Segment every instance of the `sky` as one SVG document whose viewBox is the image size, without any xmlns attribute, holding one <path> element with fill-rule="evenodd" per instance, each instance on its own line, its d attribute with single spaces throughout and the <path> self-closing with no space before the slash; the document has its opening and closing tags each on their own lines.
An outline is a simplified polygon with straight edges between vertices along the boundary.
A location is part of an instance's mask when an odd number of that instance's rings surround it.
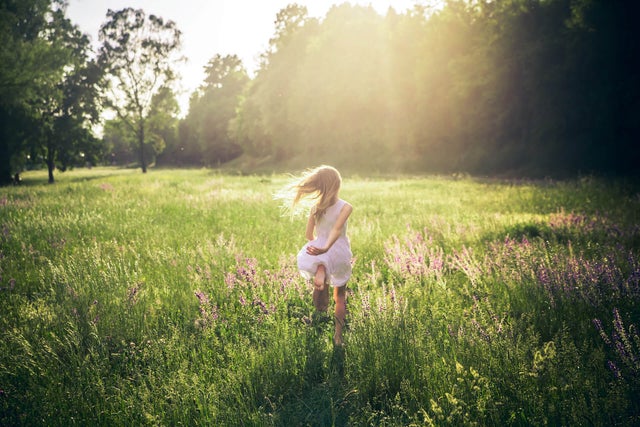
<svg viewBox="0 0 640 427">
<path fill-rule="evenodd" d="M 118 10 L 128 7 L 143 9 L 148 15 L 152 14 L 174 21 L 182 33 L 182 53 L 188 60 L 180 67 L 181 81 L 178 87 L 178 99 L 184 116 L 187 112 L 189 95 L 204 81 L 203 67 L 217 54 L 224 56 L 230 54 L 238 55 L 251 76 L 257 68 L 259 55 L 267 49 L 269 39 L 274 35 L 276 14 L 292 2 L 308 7 L 309 16 L 323 18 L 332 5 L 344 3 L 343 0 L 91 0 L 68 0 L 67 16 L 85 33 L 89 35 L 95 47 L 99 46 L 98 33 L 100 25 L 105 22 L 107 9 Z M 371 5 L 383 16 L 391 6 L 398 12 L 404 12 L 420 2 L 416 0 L 350 0 L 350 4 Z"/>
</svg>

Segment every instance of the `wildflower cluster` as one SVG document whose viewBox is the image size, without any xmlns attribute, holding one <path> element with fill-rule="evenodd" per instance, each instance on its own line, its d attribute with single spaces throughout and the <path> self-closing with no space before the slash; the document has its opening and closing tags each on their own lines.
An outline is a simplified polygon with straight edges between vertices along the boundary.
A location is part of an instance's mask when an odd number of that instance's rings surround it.
<svg viewBox="0 0 640 427">
<path fill-rule="evenodd" d="M 427 281 L 431 280 L 440 281 L 444 273 L 445 262 L 445 258 L 443 249 L 434 245 L 432 237 L 427 237 L 427 230 L 421 232 L 413 232 L 401 241 L 397 236 L 392 236 L 391 240 L 385 244 L 385 250 L 384 259 L 388 267 L 398 276 L 406 281 Z"/>
<path fill-rule="evenodd" d="M 200 316 L 195 322 L 196 326 L 202 329 L 206 328 L 214 324 L 218 320 L 219 316 L 218 311 L 218 307 L 216 304 L 212 303 L 208 295 L 200 290 L 196 290 L 195 295 L 199 302 L 199 308 Z"/>
<path fill-rule="evenodd" d="M 393 284 L 389 285 L 383 284 L 381 294 L 374 298 L 374 303 L 372 307 L 372 296 L 371 292 L 360 292 L 360 305 L 362 317 L 366 319 L 375 314 L 391 315 L 393 317 L 397 317 L 403 314 L 407 307 L 407 301 L 403 296 L 398 294 L 394 285 Z"/>
<path fill-rule="evenodd" d="M 457 290 L 472 302 L 470 307 L 464 310 L 459 322 L 448 323 L 449 336 L 457 339 L 464 338 L 472 342 L 492 343 L 512 332 L 510 310 L 535 310 L 535 300 L 531 296 L 540 295 L 550 309 L 558 308 L 559 304 L 568 307 L 588 307 L 592 310 L 640 299 L 640 259 L 632 249 L 625 252 L 619 247 L 603 246 L 587 254 L 575 251 L 570 241 L 563 245 L 554 245 L 542 239 L 531 240 L 525 236 L 518 239 L 509 236 L 487 244 L 483 254 L 474 248 L 463 245 L 447 254 L 422 233 L 413 233 L 403 240 L 394 236 L 386 246 L 385 260 L 389 268 L 396 273 L 399 283 L 419 283 L 424 284 L 453 281 L 452 275 L 461 274 L 466 280 Z M 615 332 L 609 340 L 620 358 L 629 369 L 637 364 L 639 350 L 632 351 L 633 336 L 637 337 L 635 325 L 625 332 L 616 313 Z M 557 215 L 552 218 L 552 227 L 599 227 L 605 223 L 577 215 Z M 362 298 L 363 313 L 368 313 L 370 302 L 368 296 Z M 510 296 L 508 300 L 500 299 L 500 293 Z"/>
<path fill-rule="evenodd" d="M 303 284 L 298 271 L 294 268 L 295 264 L 291 259 L 280 259 L 279 267 L 274 270 L 259 270 L 257 259 L 240 255 L 236 256 L 235 270 L 225 273 L 225 281 L 228 297 L 237 299 L 241 306 L 251 305 L 257 309 L 258 314 L 267 315 L 276 311 L 276 306 L 280 303 L 290 299 L 303 298 L 308 294 L 309 288 Z"/>
<path fill-rule="evenodd" d="M 571 212 L 567 212 L 563 209 L 561 209 L 557 212 L 549 215 L 548 223 L 551 228 L 556 231 L 574 229 L 584 233 L 592 233 L 595 231 L 603 229 L 607 222 L 604 217 L 598 216 L 588 216 L 583 214 Z"/>
<path fill-rule="evenodd" d="M 640 264 L 634 254 L 630 252 L 627 258 L 628 265 L 620 267 L 612 258 L 606 256 L 599 259 L 590 259 L 581 254 L 565 256 L 557 254 L 548 259 L 538 259 L 539 263 L 536 269 L 536 274 L 539 284 L 546 290 L 551 304 L 555 305 L 556 299 L 561 298 L 573 301 L 581 301 L 595 307 L 599 307 L 606 302 L 615 301 L 625 298 L 640 298 L 640 292 L 639 279 L 640 275 Z M 628 271 L 625 275 L 624 270 Z"/>
<path fill-rule="evenodd" d="M 625 375 L 636 381 L 640 381 L 640 337 L 638 327 L 633 323 L 626 329 L 618 309 L 614 307 L 613 312 L 613 328 L 610 337 L 605 331 L 601 321 L 597 318 L 593 319 L 593 323 L 604 342 L 613 352 L 619 362 L 617 363 L 612 360 L 608 360 L 607 365 L 616 379 L 622 379 Z"/>
<path fill-rule="evenodd" d="M 200 316 L 195 323 L 200 326 L 209 326 L 216 322 L 230 322 L 242 324 L 252 324 L 261 323 L 283 308 L 287 309 L 292 305 L 303 304 L 310 292 L 310 286 L 302 280 L 291 259 L 280 259 L 279 267 L 273 270 L 261 270 L 255 258 L 245 256 L 241 253 L 237 253 L 235 257 L 235 265 L 228 271 L 224 272 L 224 287 L 217 288 L 218 293 L 214 296 L 208 295 L 201 291 L 195 291 L 200 305 Z M 198 267 L 194 269 L 199 275 L 208 284 L 211 276 L 209 267 Z M 215 299 L 216 303 L 211 302 Z"/>
<path fill-rule="evenodd" d="M 524 283 L 534 283 L 542 288 L 553 308 L 557 305 L 558 300 L 583 303 L 595 307 L 627 298 L 640 299 L 640 260 L 633 251 L 629 251 L 623 260 L 619 260 L 608 254 L 588 257 L 583 253 L 575 253 L 570 242 L 565 251 L 559 249 L 551 250 L 545 242 L 540 240 L 531 243 L 525 236 L 519 241 L 508 237 L 502 242 L 492 242 L 488 246 L 486 255 L 481 259 L 474 257 L 471 249 L 463 247 L 460 251 L 454 251 L 450 259 L 452 269 L 462 271 L 473 284 L 483 277 L 491 276 L 493 281 L 515 287 L 519 287 Z"/>
<path fill-rule="evenodd" d="M 491 343 L 495 337 L 502 335 L 505 331 L 505 326 L 508 314 L 504 313 L 500 316 L 497 315 L 488 297 L 481 298 L 477 295 L 473 295 L 473 306 L 468 312 L 472 329 L 470 331 L 472 336 L 477 336 L 487 343 Z"/>
</svg>

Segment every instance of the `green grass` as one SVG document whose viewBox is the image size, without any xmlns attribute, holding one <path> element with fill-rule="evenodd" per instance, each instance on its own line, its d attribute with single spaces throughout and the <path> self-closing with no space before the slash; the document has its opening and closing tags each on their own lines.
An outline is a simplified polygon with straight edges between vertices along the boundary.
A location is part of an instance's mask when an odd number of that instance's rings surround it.
<svg viewBox="0 0 640 427">
<path fill-rule="evenodd" d="M 287 182 L 285 175 L 231 176 L 208 170 L 153 170 L 146 175 L 132 170 L 97 168 L 58 174 L 56 185 L 47 185 L 44 172 L 25 172 L 22 185 L 0 190 L 0 425 L 456 425 L 637 425 L 640 421 L 640 307 L 640 192 L 630 183 L 589 178 L 566 181 L 502 181 L 441 177 L 369 178 L 345 175 L 342 196 L 355 206 L 348 227 L 355 259 L 348 297 L 348 328 L 343 349 L 332 347 L 332 322 L 305 323 L 313 314 L 309 286 L 295 270 L 295 254 L 304 242 L 305 218 L 284 218 L 272 194 Z"/>
</svg>

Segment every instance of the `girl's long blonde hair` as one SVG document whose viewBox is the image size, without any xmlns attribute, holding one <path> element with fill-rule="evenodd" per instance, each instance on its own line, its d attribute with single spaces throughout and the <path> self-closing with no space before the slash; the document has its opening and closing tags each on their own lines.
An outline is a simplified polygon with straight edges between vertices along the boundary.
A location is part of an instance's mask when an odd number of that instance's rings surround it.
<svg viewBox="0 0 640 427">
<path fill-rule="evenodd" d="M 307 170 L 303 175 L 297 178 L 282 191 L 276 194 L 276 198 L 289 202 L 289 206 L 285 206 L 293 216 L 297 212 L 296 209 L 301 202 L 306 199 L 316 200 L 313 210 L 316 219 L 319 219 L 325 212 L 327 208 L 334 204 L 337 200 L 342 181 L 340 173 L 332 166 L 322 165 L 315 168 Z"/>
</svg>

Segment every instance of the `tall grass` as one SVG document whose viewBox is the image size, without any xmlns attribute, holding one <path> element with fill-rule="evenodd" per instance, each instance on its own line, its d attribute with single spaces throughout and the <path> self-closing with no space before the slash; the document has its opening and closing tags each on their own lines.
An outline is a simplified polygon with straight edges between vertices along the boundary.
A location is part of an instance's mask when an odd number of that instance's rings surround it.
<svg viewBox="0 0 640 427">
<path fill-rule="evenodd" d="M 271 194 L 287 181 L 283 176 L 230 176 L 207 170 L 163 170 L 142 174 L 128 170 L 94 169 L 62 174 L 54 186 L 39 171 L 25 174 L 23 185 L 0 190 L 0 425 L 614 425 L 640 424 L 640 308 L 640 193 L 632 184 L 592 179 L 534 182 L 483 181 L 470 178 L 414 177 L 379 179 L 346 176 L 342 196 L 355 206 L 348 228 L 354 254 L 354 275 L 348 285 L 348 327 L 343 348 L 332 346 L 332 322 L 314 314 L 309 287 L 296 272 L 294 255 L 304 242 L 305 219 L 283 217 Z"/>
</svg>

